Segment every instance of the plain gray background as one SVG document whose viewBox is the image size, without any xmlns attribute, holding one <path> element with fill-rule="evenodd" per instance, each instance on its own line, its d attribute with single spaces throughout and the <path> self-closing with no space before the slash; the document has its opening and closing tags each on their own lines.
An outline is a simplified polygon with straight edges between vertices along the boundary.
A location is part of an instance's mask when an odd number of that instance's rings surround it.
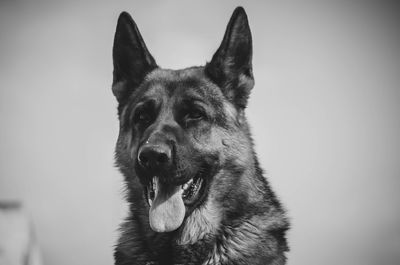
<svg viewBox="0 0 400 265">
<path fill-rule="evenodd" d="M 288 236 L 290 244 L 289 265 L 400 265 L 400 140 L 400 96 L 399 9 L 382 1 L 247 1 L 63 1 L 9 1 L 0 1 L 0 199 L 22 200 L 33 219 L 46 264 L 68 265 L 95 264 L 100 265 L 113 264 L 112 249 L 118 234 L 117 227 L 126 214 L 121 176 L 113 166 L 113 150 L 118 131 L 116 103 L 111 91 L 112 73 L 111 49 L 117 18 L 121 11 L 126 10 L 134 17 L 151 52 L 160 66 L 176 69 L 188 66 L 204 64 L 218 47 L 233 9 L 238 5 L 244 6 L 248 14 L 254 42 L 254 73 L 256 82 L 247 111 L 261 163 L 273 187 L 287 208 L 292 221 L 292 228 Z"/>
</svg>

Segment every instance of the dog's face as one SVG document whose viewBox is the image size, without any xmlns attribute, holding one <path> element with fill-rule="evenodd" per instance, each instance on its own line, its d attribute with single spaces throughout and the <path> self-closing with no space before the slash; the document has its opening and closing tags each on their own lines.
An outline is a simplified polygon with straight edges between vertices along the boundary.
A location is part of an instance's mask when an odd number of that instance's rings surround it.
<svg viewBox="0 0 400 265">
<path fill-rule="evenodd" d="M 240 166 L 245 167 L 246 159 L 241 159 L 248 150 L 236 139 L 246 138 L 247 126 L 243 114 L 249 93 L 254 83 L 252 74 L 251 59 L 252 54 L 251 37 L 246 15 L 242 8 L 237 8 L 232 16 L 220 47 L 206 67 L 194 67 L 181 70 L 168 70 L 159 68 L 146 47 L 134 21 L 127 13 L 122 13 L 118 21 L 113 50 L 114 70 L 113 92 L 119 103 L 118 109 L 120 122 L 120 131 L 116 151 L 116 163 L 125 176 L 129 189 L 141 192 L 139 197 L 147 204 L 150 227 L 157 232 L 166 232 L 176 230 L 193 211 L 202 207 L 213 196 L 221 201 L 226 194 L 216 191 L 215 187 L 219 185 L 219 191 L 224 183 L 220 171 L 230 163 L 235 164 L 230 170 L 240 170 Z"/>
<path fill-rule="evenodd" d="M 156 69 L 148 75 L 128 103 L 121 115 L 121 121 L 125 137 L 129 138 L 129 148 L 130 156 L 134 165 L 134 171 L 143 186 L 144 193 L 150 208 L 150 224 L 154 231 L 169 231 L 174 230 L 180 226 L 186 214 L 203 202 L 207 195 L 211 179 L 218 166 L 219 151 L 220 147 L 217 142 L 211 147 L 209 142 L 217 122 L 225 119 L 220 111 L 221 107 L 217 99 L 223 99 L 222 93 L 215 89 L 211 89 L 214 85 L 201 76 L 203 71 L 195 68 L 178 71 Z"/>
</svg>

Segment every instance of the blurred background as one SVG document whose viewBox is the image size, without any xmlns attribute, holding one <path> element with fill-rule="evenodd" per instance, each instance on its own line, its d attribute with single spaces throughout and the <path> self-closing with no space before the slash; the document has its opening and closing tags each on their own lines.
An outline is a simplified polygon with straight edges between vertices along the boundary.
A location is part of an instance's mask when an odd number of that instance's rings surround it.
<svg viewBox="0 0 400 265">
<path fill-rule="evenodd" d="M 176 69 L 206 63 L 218 47 L 233 9 L 239 5 L 244 6 L 248 14 L 254 42 L 254 72 L 256 83 L 247 110 L 260 160 L 274 189 L 288 210 L 293 225 L 288 235 L 290 244 L 289 265 L 323 264 L 328 265 L 400 265 L 400 53 L 399 8 L 382 1 L 156 1 L 54 1 L 2 0 L 0 7 L 0 201 L 21 201 L 33 225 L 44 264 L 70 265 L 77 264 L 113 264 L 113 247 L 118 236 L 117 227 L 126 214 L 126 205 L 123 199 L 122 177 L 113 165 L 113 150 L 118 132 L 116 101 L 111 93 L 112 71 L 112 42 L 118 15 L 123 10 L 130 12 L 137 23 L 149 49 L 160 66 Z"/>
</svg>

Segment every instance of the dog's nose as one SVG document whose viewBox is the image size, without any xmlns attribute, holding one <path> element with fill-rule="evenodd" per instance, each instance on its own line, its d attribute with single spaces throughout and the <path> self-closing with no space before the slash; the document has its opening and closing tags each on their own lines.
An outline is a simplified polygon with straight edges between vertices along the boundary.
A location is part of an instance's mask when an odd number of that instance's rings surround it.
<svg viewBox="0 0 400 265">
<path fill-rule="evenodd" d="M 143 146 L 139 149 L 138 156 L 138 161 L 140 165 L 144 168 L 148 170 L 163 170 L 170 166 L 172 162 L 172 158 L 171 149 L 168 145 L 162 144 L 152 145 L 148 144 Z"/>
</svg>

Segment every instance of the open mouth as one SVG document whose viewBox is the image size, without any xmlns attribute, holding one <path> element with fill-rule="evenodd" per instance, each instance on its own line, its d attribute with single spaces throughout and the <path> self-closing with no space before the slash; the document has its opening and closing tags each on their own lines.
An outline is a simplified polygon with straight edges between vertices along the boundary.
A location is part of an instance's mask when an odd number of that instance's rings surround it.
<svg viewBox="0 0 400 265">
<path fill-rule="evenodd" d="M 189 180 L 185 183 L 181 185 L 180 186 L 182 192 L 181 196 L 185 205 L 190 205 L 194 203 L 199 196 L 200 191 L 202 187 L 203 181 L 204 180 L 200 177 L 196 177 Z M 151 179 L 151 180 L 146 188 L 147 198 L 148 203 L 150 207 L 151 207 L 156 196 L 159 191 L 161 185 L 163 185 L 164 184 L 160 183 L 159 177 L 155 176 Z"/>
<path fill-rule="evenodd" d="M 180 227 L 186 214 L 187 207 L 193 206 L 200 200 L 201 196 L 205 189 L 205 182 L 203 178 L 199 177 L 195 177 L 182 184 L 177 185 L 163 182 L 158 176 L 154 176 L 145 188 L 145 194 L 150 207 L 149 212 L 149 221 L 151 229 L 157 232 L 168 232 L 173 231 Z"/>
</svg>

